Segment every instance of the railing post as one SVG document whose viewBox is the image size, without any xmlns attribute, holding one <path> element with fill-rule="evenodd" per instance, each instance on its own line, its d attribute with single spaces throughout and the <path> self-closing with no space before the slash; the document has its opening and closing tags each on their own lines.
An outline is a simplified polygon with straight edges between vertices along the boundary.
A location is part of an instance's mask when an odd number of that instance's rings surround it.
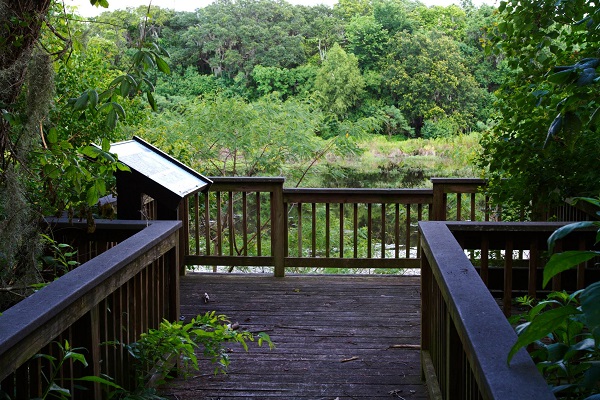
<svg viewBox="0 0 600 400">
<path fill-rule="evenodd" d="M 432 214 L 429 220 L 438 221 L 446 221 L 446 196 L 444 184 L 436 181 L 432 179 L 433 189 L 433 207 Z"/>
<path fill-rule="evenodd" d="M 284 277 L 285 273 L 285 267 L 284 263 L 285 259 L 285 251 L 284 247 L 286 231 L 285 227 L 284 212 L 283 187 L 284 182 L 280 182 L 275 184 L 271 197 L 271 253 L 273 258 L 274 268 L 274 273 L 275 277 Z"/>
</svg>

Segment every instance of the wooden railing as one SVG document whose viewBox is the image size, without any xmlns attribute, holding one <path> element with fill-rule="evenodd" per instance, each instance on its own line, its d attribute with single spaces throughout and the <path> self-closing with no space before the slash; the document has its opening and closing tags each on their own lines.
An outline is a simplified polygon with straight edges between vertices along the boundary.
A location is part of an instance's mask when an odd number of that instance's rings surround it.
<svg viewBox="0 0 600 400">
<path fill-rule="evenodd" d="M 6 311 L 0 317 L 0 389 L 14 399 L 27 399 L 41 397 L 46 383 L 43 378 L 51 376 L 50 364 L 43 358 L 31 359 L 36 353 L 59 357 L 57 343 L 64 344 L 67 340 L 71 347 L 82 347 L 89 366 L 85 368 L 79 363 L 67 362 L 54 383 L 69 390 L 74 398 L 98 399 L 106 397 L 99 385 L 73 380 L 85 376 L 109 375 L 121 386 L 130 387 L 132 378 L 128 365 L 128 355 L 123 345 L 136 341 L 140 334 L 158 326 L 162 319 L 176 320 L 179 316 L 179 293 L 178 236 L 181 223 L 177 221 L 154 221 L 148 224 L 140 221 L 97 221 L 95 234 L 87 234 L 86 224 L 58 224 L 53 227 L 54 237 L 59 243 L 68 243 L 77 249 L 81 261 L 89 260 Z M 86 391 L 80 390 L 80 386 L 86 387 Z"/>
<path fill-rule="evenodd" d="M 189 266 L 263 266 L 274 267 L 275 276 L 283 276 L 286 269 L 307 268 L 419 268 L 418 221 L 436 219 L 447 220 L 489 220 L 491 215 L 487 199 L 479 190 L 486 182 L 480 179 L 432 179 L 433 189 L 328 189 L 284 188 L 284 178 L 211 178 L 213 182 L 209 194 L 196 194 L 186 206 L 189 224 L 184 229 L 189 246 L 183 262 Z"/>
<path fill-rule="evenodd" d="M 546 240 L 557 227 L 565 224 L 553 223 L 485 223 L 421 222 L 420 227 L 421 232 L 422 330 L 422 359 L 423 373 L 433 398 L 454 399 L 554 399 L 529 356 L 524 350 L 520 351 L 508 367 L 506 363 L 508 352 L 516 340 L 516 334 L 505 317 L 511 313 L 512 300 L 518 295 L 527 294 L 532 296 L 541 295 L 542 268 L 547 257 Z M 566 271 L 552 281 L 552 290 L 574 289 L 598 279 L 598 270 L 581 265 L 577 271 Z M 559 242 L 558 250 L 592 248 L 596 235 L 589 231 L 576 233 Z"/>
</svg>

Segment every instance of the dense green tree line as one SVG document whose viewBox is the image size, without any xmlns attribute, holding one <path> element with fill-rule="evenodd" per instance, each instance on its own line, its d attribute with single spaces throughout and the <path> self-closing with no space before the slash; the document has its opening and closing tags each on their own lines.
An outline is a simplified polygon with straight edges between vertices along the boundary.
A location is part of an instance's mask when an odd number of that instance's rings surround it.
<svg viewBox="0 0 600 400">
<path fill-rule="evenodd" d="M 492 116 L 493 91 L 501 83 L 502 75 L 494 58 L 485 56 L 482 47 L 483 28 L 493 17 L 493 8 L 486 6 L 475 7 L 467 0 L 461 6 L 427 7 L 418 1 L 406 0 L 341 1 L 332 8 L 324 6 L 306 7 L 273 0 L 220 0 L 193 12 L 177 12 L 153 7 L 149 8 L 151 31 L 171 56 L 172 75 L 156 80 L 157 93 L 165 97 L 162 107 L 180 107 L 191 98 L 208 95 L 239 96 L 251 102 L 265 96 L 275 95 L 281 98 L 307 102 L 324 113 L 325 124 L 316 131 L 328 137 L 339 134 L 339 121 L 359 122 L 365 118 L 379 118 L 379 125 L 370 125 L 376 132 L 431 137 L 454 135 L 486 125 Z M 147 8 L 132 9 L 102 14 L 91 27 L 90 36 L 129 45 Z M 380 117 L 382 109 L 390 110 L 386 119 Z"/>
</svg>

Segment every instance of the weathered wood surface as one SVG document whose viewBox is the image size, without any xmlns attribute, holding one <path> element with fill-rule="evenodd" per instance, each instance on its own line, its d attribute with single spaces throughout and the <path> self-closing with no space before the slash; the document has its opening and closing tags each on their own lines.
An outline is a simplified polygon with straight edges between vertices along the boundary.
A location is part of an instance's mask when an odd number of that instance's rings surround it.
<svg viewBox="0 0 600 400">
<path fill-rule="evenodd" d="M 377 276 L 288 276 L 284 278 L 250 275 L 190 274 L 181 278 L 181 309 L 186 321 L 198 314 L 214 310 L 230 317 L 231 321 L 240 323 L 242 328 L 255 332 L 263 331 L 269 334 L 277 347 L 271 351 L 251 344 L 248 354 L 238 345 L 232 345 L 231 364 L 227 375 L 212 375 L 214 367 L 207 363 L 203 364 L 204 369 L 188 380 L 176 380 L 166 392 L 174 399 L 224 399 L 233 398 L 258 399 L 427 399 L 426 390 L 420 379 L 420 289 L 418 277 Z M 211 297 L 206 305 L 202 299 L 205 292 Z"/>
</svg>

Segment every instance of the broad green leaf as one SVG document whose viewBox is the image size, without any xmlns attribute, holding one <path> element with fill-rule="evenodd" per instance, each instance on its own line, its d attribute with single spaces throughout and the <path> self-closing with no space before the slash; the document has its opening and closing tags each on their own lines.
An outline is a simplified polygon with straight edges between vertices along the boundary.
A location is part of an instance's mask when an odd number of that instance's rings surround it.
<svg viewBox="0 0 600 400">
<path fill-rule="evenodd" d="M 88 93 L 84 92 L 80 97 L 76 99 L 75 103 L 72 108 L 76 111 L 80 111 L 84 110 L 87 106 L 89 98 Z"/>
<path fill-rule="evenodd" d="M 118 118 L 117 114 L 114 108 L 111 108 L 107 116 L 106 125 L 110 130 L 114 130 L 116 127 L 117 122 Z"/>
<path fill-rule="evenodd" d="M 67 397 L 71 397 L 70 395 L 70 391 L 67 389 L 60 386 L 53 382 L 52 382 L 49 389 L 50 392 L 58 392 Z"/>
<path fill-rule="evenodd" d="M 556 275 L 564 271 L 572 268 L 595 257 L 600 256 L 600 252 L 592 251 L 565 251 L 567 252 L 557 253 L 552 256 L 544 268 L 544 273 L 543 286 L 545 287 L 550 280 Z"/>
<path fill-rule="evenodd" d="M 125 79 L 121 81 L 120 88 L 120 92 L 121 96 L 125 98 L 128 97 L 130 89 L 130 84 L 128 80 Z"/>
<path fill-rule="evenodd" d="M 99 96 L 97 91 L 93 89 L 89 89 L 91 90 L 88 90 L 89 102 L 90 104 L 94 109 L 97 105 L 99 100 Z"/>
<path fill-rule="evenodd" d="M 108 152 L 111 146 L 110 141 L 110 140 L 106 138 L 102 138 L 102 143 L 101 147 L 103 152 Z"/>
<path fill-rule="evenodd" d="M 596 340 L 600 340 L 600 282 L 595 282 L 586 288 L 582 293 L 580 298 L 582 310 L 585 316 L 589 328 Z"/>
<path fill-rule="evenodd" d="M 148 101 L 150 105 L 153 110 L 153 111 L 157 111 L 157 108 L 155 100 L 151 92 L 146 92 Z"/>
<path fill-rule="evenodd" d="M 167 75 L 171 73 L 170 68 L 167 62 L 157 55 L 155 55 L 155 58 L 156 64 L 159 70 Z"/>
<path fill-rule="evenodd" d="M 80 149 L 81 154 L 92 158 L 96 158 L 99 154 L 101 150 L 95 146 L 88 145 L 83 148 Z"/>
<path fill-rule="evenodd" d="M 125 119 L 125 110 L 119 103 L 113 102 L 112 103 L 113 108 L 117 114 L 119 118 Z"/>
<path fill-rule="evenodd" d="M 56 128 L 50 128 L 50 129 L 47 136 L 48 141 L 50 144 L 54 144 L 57 143 L 58 139 L 58 133 Z"/>
<path fill-rule="evenodd" d="M 121 162 L 117 162 L 117 164 L 116 165 L 118 170 L 126 172 L 130 172 L 131 171 L 129 167 Z"/>
<path fill-rule="evenodd" d="M 123 75 L 119 76 L 112 81 L 109 86 L 111 87 L 115 87 L 121 83 L 124 79 L 125 77 L 126 76 Z"/>
<path fill-rule="evenodd" d="M 537 316 L 522 332 L 508 354 L 507 363 L 510 364 L 510 362 L 517 351 L 533 342 L 542 338 L 551 332 L 558 326 L 562 324 L 570 316 L 582 313 L 573 306 L 565 306 L 558 308 L 549 310 Z"/>
<path fill-rule="evenodd" d="M 122 387 L 111 381 L 107 379 L 101 377 L 95 376 L 86 376 L 81 378 L 77 378 L 76 380 L 81 381 L 86 381 L 98 383 L 102 384 L 118 389 L 123 389 Z"/>
<path fill-rule="evenodd" d="M 567 82 L 573 75 L 574 72 L 572 68 L 571 68 L 549 75 L 548 78 L 547 78 L 549 82 L 556 84 L 563 84 Z"/>
<path fill-rule="evenodd" d="M 590 126 L 595 127 L 599 122 L 600 124 L 600 107 L 596 108 L 590 117 L 590 119 L 588 123 Z"/>
<path fill-rule="evenodd" d="M 554 231 L 547 241 L 548 245 L 549 252 L 552 253 L 555 245 L 556 241 L 563 238 L 575 230 L 587 228 L 596 226 L 593 222 L 587 221 L 582 221 L 584 222 L 579 222 L 566 225 Z"/>
<path fill-rule="evenodd" d="M 86 200 L 88 205 L 91 206 L 95 205 L 98 201 L 99 199 L 99 195 L 94 185 L 87 190 L 86 195 Z"/>
<path fill-rule="evenodd" d="M 64 357 L 63 359 L 65 360 L 72 359 L 75 361 L 78 361 L 87 367 L 88 364 L 83 354 L 75 352 L 67 352 Z"/>
</svg>

